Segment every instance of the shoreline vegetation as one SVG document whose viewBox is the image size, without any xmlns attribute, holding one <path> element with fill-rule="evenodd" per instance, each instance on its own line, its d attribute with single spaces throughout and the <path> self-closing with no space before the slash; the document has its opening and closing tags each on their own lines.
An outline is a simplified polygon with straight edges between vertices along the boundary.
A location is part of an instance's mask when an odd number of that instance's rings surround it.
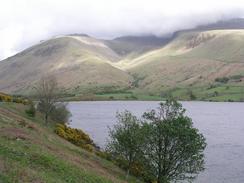
<svg viewBox="0 0 244 183">
<path fill-rule="evenodd" d="M 220 83 L 218 79 L 215 83 L 210 84 L 207 86 L 203 86 L 195 87 L 191 86 L 187 87 L 179 87 L 164 89 L 165 90 L 152 91 L 148 90 L 146 93 L 142 91 L 138 88 L 123 88 L 125 89 L 110 87 L 105 87 L 90 89 L 85 89 L 81 91 L 73 91 L 66 90 L 63 100 L 68 101 L 109 101 L 118 100 L 131 101 L 129 100 L 136 101 L 136 100 L 143 101 L 157 101 L 164 100 L 168 98 L 173 98 L 179 101 L 197 101 L 220 102 L 244 102 L 244 86 L 240 85 L 232 85 L 224 83 Z"/>
<path fill-rule="evenodd" d="M 61 99 L 67 102 L 78 101 L 163 101 L 167 99 L 167 97 L 162 97 L 158 95 L 151 95 L 137 94 L 117 93 L 108 93 L 104 94 L 92 94 L 78 95 L 72 94 L 66 97 L 65 97 Z M 181 97 L 177 96 L 171 96 L 174 98 L 178 100 L 179 101 L 193 101 L 212 102 L 244 102 L 244 98 L 241 96 L 244 96 L 244 91 L 243 93 L 239 93 L 235 95 L 220 95 L 217 97 L 201 98 L 195 97 L 197 98 L 191 99 L 186 96 Z"/>
<path fill-rule="evenodd" d="M 189 181 L 194 180 L 200 172 L 204 170 L 204 150 L 206 146 L 205 138 L 193 125 L 192 119 L 185 115 L 186 110 L 182 106 L 181 104 L 173 99 L 168 99 L 164 102 L 160 102 L 157 108 L 143 113 L 143 115 L 139 118 L 129 111 L 127 110 L 116 114 L 117 122 L 111 127 L 109 127 L 109 138 L 106 147 L 106 151 L 114 159 L 122 163 L 123 167 L 127 170 L 127 175 L 131 174 L 137 177 L 139 176 L 143 181 L 153 183 L 153 182 L 162 183 Z"/>
<path fill-rule="evenodd" d="M 126 173 L 112 162 L 98 156 L 94 153 L 88 151 L 73 144 L 54 133 L 55 125 L 51 119 L 49 125 L 45 124 L 43 116 L 40 112 L 36 112 L 35 117 L 29 116 L 26 112 L 28 106 L 21 103 L 5 102 L 0 102 L 0 178 L 0 182 L 9 183 L 16 182 L 23 183 L 21 182 L 60 183 L 71 182 L 76 183 L 80 182 L 89 183 L 121 183 L 126 181 Z M 133 183 L 137 181 L 132 175 L 127 181 Z"/>
<path fill-rule="evenodd" d="M 69 117 L 72 115 L 63 99 L 64 93 L 58 86 L 56 78 L 51 76 L 47 76 L 42 78 L 34 87 L 36 90 L 35 97 L 35 101 L 19 96 L 12 96 L 1 92 L 0 99 L 0 177 L 0 182 L 8 183 L 17 182 L 47 182 L 74 182 L 94 183 L 125 182 L 169 183 L 172 181 L 182 181 L 195 179 L 200 172 L 204 170 L 204 150 L 207 144 L 204 137 L 193 125 L 192 119 L 185 115 L 185 110 L 181 104 L 171 97 L 167 97 L 165 101 L 160 103 L 157 109 L 153 109 L 149 112 L 145 112 L 140 119 L 128 111 L 116 115 L 117 120 L 117 124 L 109 128 L 109 138 L 105 148 L 106 149 L 102 149 L 93 142 L 89 135 L 85 133 L 82 129 L 78 129 L 68 126 Z M 84 165 L 84 161 L 89 157 L 93 157 L 88 166 Z M 72 148 L 77 148 L 75 156 Z M 97 162 L 92 162 L 94 157 Z M 113 172 L 116 167 L 117 171 Z M 90 168 L 90 172 L 86 170 Z"/>
<path fill-rule="evenodd" d="M 45 119 L 45 114 L 37 108 L 35 109 L 32 102 L 26 103 L 9 101 L 0 103 L 0 161 L 1 165 L 0 170 L 0 182 L 9 183 L 16 182 L 32 182 L 32 181 L 60 183 L 67 182 L 101 183 L 144 182 L 153 182 L 163 183 L 176 178 L 175 176 L 169 177 L 164 173 L 156 174 L 152 174 L 154 167 L 149 166 L 151 159 L 145 160 L 147 166 L 143 166 L 136 161 L 130 163 L 117 153 L 125 153 L 120 149 L 124 147 L 129 151 L 134 149 L 134 143 L 128 146 L 122 142 L 124 137 L 119 138 L 122 144 L 113 144 L 113 138 L 110 142 L 110 150 L 102 150 L 93 143 L 92 139 L 80 129 L 69 128 L 64 121 L 57 122 L 51 115 L 47 122 Z M 191 119 L 184 115 L 184 110 L 180 104 L 175 101 L 167 100 L 165 104 L 161 103 L 161 107 L 170 110 L 165 113 L 165 118 L 158 118 L 154 110 L 149 113 L 145 113 L 145 119 L 152 120 L 150 123 L 144 123 L 144 127 L 139 129 L 138 134 L 143 133 L 146 138 L 142 143 L 146 145 L 148 140 L 157 138 L 161 139 L 164 136 L 155 136 L 153 131 L 158 129 L 158 120 L 161 120 L 161 130 L 165 131 L 164 135 L 167 135 L 166 141 L 171 140 L 175 143 L 173 154 L 177 154 L 178 158 L 182 158 L 182 162 L 192 162 L 194 176 L 203 170 L 203 166 L 198 163 L 196 159 L 193 162 L 189 157 L 195 157 L 195 153 L 199 154 L 199 161 L 203 162 L 204 139 L 198 131 L 191 126 Z M 188 169 L 189 163 L 185 168 L 181 167 L 176 175 L 181 175 L 177 178 L 183 179 L 194 178 L 185 174 L 185 170 L 189 174 Z M 124 118 L 123 112 L 118 120 L 125 122 L 125 138 L 130 132 L 130 128 L 127 130 L 127 122 L 130 127 L 131 119 L 132 118 Z M 137 158 L 147 157 L 147 155 L 143 156 L 141 153 L 153 152 L 148 151 L 151 147 L 145 149 L 140 147 L 137 153 L 139 153 Z M 200 136 L 203 142 L 198 142 L 193 139 L 189 141 L 188 134 Z M 184 151 L 184 154 L 182 149 L 190 149 L 185 147 L 192 146 L 196 147 L 196 152 Z M 164 163 L 163 149 L 159 152 L 162 156 L 162 160 L 155 163 Z M 182 137 L 176 135 L 178 129 Z M 114 133 L 120 133 L 116 127 Z M 159 156 L 156 154 L 150 154 L 150 156 Z M 155 128 L 149 124 L 156 124 Z M 185 141 L 177 140 L 185 138 Z M 198 143 L 202 144 L 198 149 Z M 184 125 L 185 130 L 181 131 Z M 141 124 L 136 122 L 136 126 Z M 118 148 L 113 150 L 113 146 Z M 149 141 L 148 145 L 153 144 Z M 119 137 L 114 134 L 115 138 Z M 180 124 L 180 128 L 176 127 Z M 163 145 L 166 142 L 162 141 Z"/>
<path fill-rule="evenodd" d="M 77 94 L 77 95 L 73 94 L 69 94 L 62 97 L 61 96 L 61 101 L 68 102 L 90 101 L 164 101 L 168 98 L 155 95 L 147 95 L 128 93 L 106 93 L 104 94 L 89 94 L 81 95 Z M 238 96 L 233 95 L 225 96 L 219 96 L 219 98 L 205 99 L 196 98 L 192 99 L 185 97 L 173 97 L 179 101 L 188 101 L 209 102 L 244 102 L 244 100 L 242 97 L 243 94 L 244 97 L 244 91 L 243 93 L 239 94 L 238 92 Z M 1 92 L 0 93 L 0 101 L 10 102 L 21 103 L 28 103 L 29 98 L 30 99 L 34 101 L 35 101 L 35 97 L 31 96 L 21 95 L 11 95 Z"/>
</svg>

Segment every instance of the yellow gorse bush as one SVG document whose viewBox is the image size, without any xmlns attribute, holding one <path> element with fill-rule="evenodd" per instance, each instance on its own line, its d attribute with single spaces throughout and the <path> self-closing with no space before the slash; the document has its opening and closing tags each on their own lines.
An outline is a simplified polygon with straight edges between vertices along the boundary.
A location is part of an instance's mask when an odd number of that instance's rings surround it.
<svg viewBox="0 0 244 183">
<path fill-rule="evenodd" d="M 4 102 L 8 102 L 21 103 L 25 105 L 29 104 L 29 100 L 25 99 L 24 99 L 21 97 L 14 97 L 7 94 L 3 93 L 0 92 L 0 103 L 1 101 Z"/>
<path fill-rule="evenodd" d="M 82 130 L 69 127 L 67 125 L 63 124 L 57 124 L 55 129 L 55 133 L 59 135 L 61 137 L 76 145 L 85 149 L 88 151 L 93 152 L 94 150 L 94 144 L 92 140 L 90 139 L 89 135 L 88 135 L 82 131 Z"/>
<path fill-rule="evenodd" d="M 11 102 L 13 99 L 11 96 L 1 93 L 0 94 L 0 101 L 9 102 Z"/>
</svg>

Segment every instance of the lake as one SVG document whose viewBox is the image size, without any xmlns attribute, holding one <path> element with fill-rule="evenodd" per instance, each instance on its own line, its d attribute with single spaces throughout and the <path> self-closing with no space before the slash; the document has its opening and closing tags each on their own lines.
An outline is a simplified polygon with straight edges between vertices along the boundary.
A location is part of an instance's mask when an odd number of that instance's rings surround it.
<svg viewBox="0 0 244 183">
<path fill-rule="evenodd" d="M 183 106 L 187 109 L 187 115 L 193 119 L 194 127 L 197 127 L 206 138 L 208 144 L 206 150 L 205 149 L 206 170 L 200 174 L 194 182 L 199 183 L 244 183 L 244 103 L 237 103 L 193 102 L 182 102 Z M 121 111 L 128 110 L 139 116 L 144 112 L 157 107 L 159 102 L 139 101 L 97 101 L 95 102 L 70 102 L 68 106 L 72 114 L 70 125 L 75 128 L 80 128 L 87 132 L 99 146 L 104 147 L 107 138 L 108 130 L 107 126 L 112 126 L 116 121 L 116 112 Z"/>
</svg>

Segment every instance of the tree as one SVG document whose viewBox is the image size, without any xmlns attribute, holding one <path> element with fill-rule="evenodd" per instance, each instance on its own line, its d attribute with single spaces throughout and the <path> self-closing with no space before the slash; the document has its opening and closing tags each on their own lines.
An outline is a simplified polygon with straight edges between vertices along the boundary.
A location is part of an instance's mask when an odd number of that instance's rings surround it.
<svg viewBox="0 0 244 183">
<path fill-rule="evenodd" d="M 124 159 L 127 163 L 128 161 L 127 168 L 127 175 L 126 177 L 128 178 L 132 164 L 136 161 L 140 154 L 141 148 L 143 145 L 143 136 L 141 135 L 140 126 L 140 122 L 137 118 L 137 117 L 133 115 L 128 111 L 123 112 L 125 113 L 117 113 L 117 120 L 118 118 L 117 124 L 114 125 L 112 129 L 110 127 L 109 132 L 110 141 L 108 143 L 106 148 L 107 152 L 111 153 L 114 157 L 119 158 L 117 157 Z"/>
<path fill-rule="evenodd" d="M 192 90 L 188 90 L 187 92 L 190 99 L 191 100 L 196 100 L 197 97 L 196 96 L 193 92 Z"/>
<path fill-rule="evenodd" d="M 198 173 L 204 169 L 204 156 L 203 152 L 206 146 L 205 139 L 202 134 L 199 133 L 197 129 L 192 127 L 192 121 L 189 117 L 185 116 L 185 110 L 180 103 L 174 100 L 168 100 L 164 103 L 161 103 L 157 111 L 153 110 L 144 114 L 143 116 L 145 120 L 143 127 L 147 129 L 147 134 L 145 140 L 146 140 L 144 150 L 144 157 L 148 171 L 156 177 L 158 183 L 167 183 L 171 181 L 184 180 L 190 180 L 195 178 Z"/>
<path fill-rule="evenodd" d="M 53 108 L 52 112 L 50 114 L 50 118 L 56 122 L 61 123 L 66 123 L 71 115 L 70 111 L 67 108 L 67 104 L 65 103 L 60 102 L 56 104 L 55 105 Z"/>
<path fill-rule="evenodd" d="M 32 101 L 29 105 L 29 108 L 26 110 L 25 111 L 27 115 L 31 117 L 35 117 L 36 113 L 36 110 L 34 105 Z"/>
<path fill-rule="evenodd" d="M 47 125 L 49 116 L 54 109 L 60 95 L 59 93 L 59 89 L 57 83 L 56 78 L 51 76 L 46 76 L 48 77 L 44 77 L 40 80 L 35 88 L 36 90 L 36 96 L 39 101 L 38 106 L 38 110 L 45 115 L 45 122 Z"/>
</svg>

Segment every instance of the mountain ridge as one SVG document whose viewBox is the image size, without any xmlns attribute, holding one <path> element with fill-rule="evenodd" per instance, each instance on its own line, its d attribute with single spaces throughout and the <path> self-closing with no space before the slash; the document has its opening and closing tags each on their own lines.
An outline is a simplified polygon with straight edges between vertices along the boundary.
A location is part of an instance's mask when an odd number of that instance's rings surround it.
<svg viewBox="0 0 244 183">
<path fill-rule="evenodd" d="M 244 29 L 199 30 L 197 27 L 196 29 L 185 30 L 174 33 L 171 37 L 159 38 L 153 35 L 139 36 L 125 36 L 110 40 L 97 39 L 83 34 L 76 34 L 61 36 L 42 42 L 12 57 L 0 62 L 0 90 L 4 92 L 19 93 L 27 93 L 31 92 L 31 88 L 42 76 L 47 74 L 56 76 L 60 85 L 69 93 L 81 94 L 86 93 L 105 93 L 121 91 L 151 95 L 160 95 L 175 88 L 184 89 L 184 96 L 188 95 L 186 90 L 195 90 L 200 87 L 207 92 L 201 98 L 208 96 L 207 88 L 213 85 L 219 87 L 229 87 L 229 85 L 242 88 L 243 87 L 244 65 Z M 227 77 L 231 78 L 239 76 L 239 80 L 228 79 L 228 83 L 215 82 L 221 78 Z M 236 24 L 240 25 L 244 24 L 244 20 L 238 20 Z M 207 28 L 212 27 L 217 27 L 219 23 L 206 26 Z"/>
</svg>

